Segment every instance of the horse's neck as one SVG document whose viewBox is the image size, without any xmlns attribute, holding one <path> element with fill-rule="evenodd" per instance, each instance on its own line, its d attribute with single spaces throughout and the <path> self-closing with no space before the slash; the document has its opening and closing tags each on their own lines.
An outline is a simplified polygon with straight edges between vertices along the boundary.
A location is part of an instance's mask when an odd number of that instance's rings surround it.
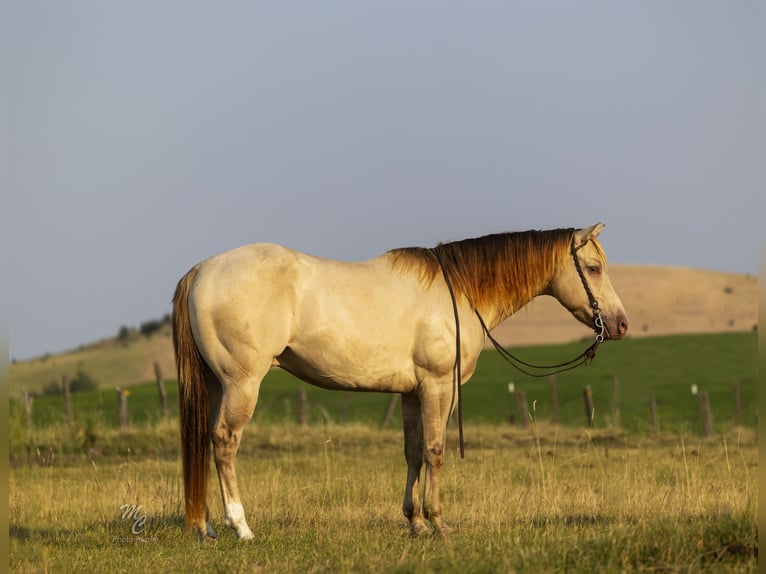
<svg viewBox="0 0 766 574">
<path fill-rule="evenodd" d="M 522 291 L 511 293 L 499 293 L 494 304 L 485 305 L 486 309 L 477 309 L 485 322 L 486 326 L 491 330 L 528 304 L 537 297 L 547 293 L 550 284 L 553 278 L 552 272 L 550 276 L 544 275 L 537 277 L 534 285 L 523 295 Z"/>
<path fill-rule="evenodd" d="M 531 298 L 520 298 L 508 305 L 498 305 L 484 310 L 476 309 L 490 331 L 524 307 L 538 296 L 544 294 L 545 288 Z"/>
</svg>

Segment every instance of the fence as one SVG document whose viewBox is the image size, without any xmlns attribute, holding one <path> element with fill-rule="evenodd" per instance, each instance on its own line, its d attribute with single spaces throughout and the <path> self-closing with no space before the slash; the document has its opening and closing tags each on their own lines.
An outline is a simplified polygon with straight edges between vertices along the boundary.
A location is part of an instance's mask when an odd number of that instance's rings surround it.
<svg viewBox="0 0 766 574">
<path fill-rule="evenodd" d="M 542 417 L 554 424 L 562 424 L 562 412 L 557 377 L 553 375 L 548 378 L 548 392 L 541 396 L 539 386 L 534 395 L 539 397 L 530 403 L 525 389 L 513 383 L 507 384 L 511 399 L 505 419 L 508 423 L 522 427 L 527 427 L 533 416 L 539 421 Z M 300 384 L 291 396 L 284 397 L 286 420 L 291 419 L 301 426 L 309 425 L 312 418 L 327 423 L 343 424 L 347 422 L 352 393 L 323 393 L 342 397 L 335 401 L 335 407 L 327 407 L 328 402 L 317 399 L 311 399 L 305 385 Z M 582 402 L 580 424 L 586 428 L 593 428 L 596 423 L 603 425 L 606 417 L 610 426 L 619 427 L 621 418 L 620 383 L 618 378 L 614 377 L 611 383 L 611 393 L 602 384 L 598 392 L 588 385 L 580 390 Z M 697 401 L 697 413 L 694 425 L 699 425 L 700 435 L 709 436 L 714 435 L 714 416 L 711 398 L 706 389 L 698 389 L 696 385 L 691 385 L 691 398 Z M 644 427 L 656 434 L 669 427 L 662 418 L 661 402 L 652 392 L 644 407 L 645 419 Z M 130 411 L 131 389 L 116 388 L 116 412 L 108 419 L 115 420 L 120 429 L 127 429 L 131 423 Z M 400 420 L 398 396 L 390 395 L 384 399 L 386 404 L 379 402 L 379 428 L 383 429 L 391 426 L 393 419 Z M 159 365 L 155 362 L 156 398 L 161 418 L 167 419 L 171 416 L 164 379 Z M 67 425 L 71 427 L 75 416 L 68 376 L 61 376 L 61 382 L 63 394 L 62 416 Z M 730 421 L 735 425 L 742 425 L 742 401 L 739 383 L 732 383 L 730 387 L 733 417 L 720 419 Z M 25 428 L 29 430 L 33 423 L 34 396 L 25 391 L 22 395 L 22 414 Z M 570 425 L 578 423 L 569 413 L 566 422 Z M 571 389 L 568 389 L 569 397 L 567 408 L 571 411 Z M 536 406 L 530 416 L 530 408 L 535 402 Z M 146 403 L 142 402 L 140 408 L 146 409 Z M 544 409 L 540 409 L 541 403 L 545 404 Z M 470 388 L 466 395 L 470 398 Z M 720 402 L 720 391 L 717 396 Z"/>
<path fill-rule="evenodd" d="M 509 420 L 513 425 L 517 419 L 514 415 L 518 414 L 518 424 L 523 427 L 527 427 L 530 417 L 525 390 L 516 387 L 515 383 L 508 383 L 509 394 L 515 395 L 515 405 L 512 405 Z M 703 436 L 709 437 L 714 435 L 713 413 L 708 392 L 704 390 L 699 390 L 697 385 L 690 385 L 691 395 L 699 397 L 699 406 L 703 428 Z M 585 413 L 584 426 L 590 429 L 594 424 L 596 412 L 592 387 L 587 384 L 582 393 Z M 733 422 L 735 426 L 742 426 L 742 405 L 740 387 L 737 382 L 731 384 L 732 399 L 734 410 Z M 661 428 L 661 423 L 658 412 L 658 403 L 654 393 L 649 400 L 647 413 L 653 435 L 658 434 Z M 559 410 L 557 385 L 555 375 L 550 375 L 549 379 L 551 404 L 550 409 L 550 422 L 558 422 L 558 414 Z M 612 420 L 615 426 L 619 426 L 620 414 L 619 389 L 619 379 L 614 377 L 612 386 L 611 413 Z"/>
</svg>

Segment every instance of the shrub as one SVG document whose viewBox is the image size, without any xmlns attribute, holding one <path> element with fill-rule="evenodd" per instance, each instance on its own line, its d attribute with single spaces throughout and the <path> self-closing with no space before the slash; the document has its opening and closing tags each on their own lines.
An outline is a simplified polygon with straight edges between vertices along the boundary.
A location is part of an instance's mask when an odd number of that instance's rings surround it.
<svg viewBox="0 0 766 574">
<path fill-rule="evenodd" d="M 126 342 L 129 340 L 131 332 L 129 328 L 126 326 L 122 326 L 119 331 L 117 336 L 117 340 L 120 342 Z"/>
<path fill-rule="evenodd" d="M 140 331 L 143 336 L 148 336 L 156 332 L 160 329 L 162 325 L 161 321 L 155 320 L 151 320 L 140 324 Z"/>
<path fill-rule="evenodd" d="M 61 383 L 56 381 L 50 381 L 43 387 L 42 391 L 44 395 L 48 396 L 52 396 L 56 395 L 63 394 L 63 388 Z"/>
<path fill-rule="evenodd" d="M 91 391 L 98 390 L 99 386 L 97 382 L 89 375 L 81 370 L 79 370 L 75 376 L 70 382 L 70 391 L 74 392 Z"/>
</svg>

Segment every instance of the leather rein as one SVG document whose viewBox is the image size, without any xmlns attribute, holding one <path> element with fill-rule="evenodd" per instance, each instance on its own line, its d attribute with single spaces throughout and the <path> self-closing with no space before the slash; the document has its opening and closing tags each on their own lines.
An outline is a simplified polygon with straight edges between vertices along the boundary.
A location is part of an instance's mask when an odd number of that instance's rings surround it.
<svg viewBox="0 0 766 574">
<path fill-rule="evenodd" d="M 577 271 L 589 301 L 590 306 L 593 312 L 594 321 L 595 341 L 579 355 L 568 361 L 554 365 L 537 365 L 523 361 L 506 349 L 492 336 L 483 319 L 475 307 L 473 309 L 480 323 L 485 334 L 502 357 L 512 366 L 526 375 L 537 378 L 544 377 L 570 370 L 589 362 L 595 358 L 598 347 L 605 339 L 605 327 L 600 312 L 599 305 L 589 286 L 577 256 L 577 251 L 585 245 L 576 246 L 573 237 L 570 251 Z M 460 326 L 457 302 L 450 278 L 438 247 L 431 249 L 439 262 L 452 302 L 456 328 L 456 357 L 453 373 L 453 393 L 450 408 L 451 413 L 457 400 L 457 408 L 460 454 L 464 459 L 464 442 L 462 418 L 462 379 L 461 356 Z M 526 369 L 546 369 L 545 373 L 532 373 Z"/>
</svg>

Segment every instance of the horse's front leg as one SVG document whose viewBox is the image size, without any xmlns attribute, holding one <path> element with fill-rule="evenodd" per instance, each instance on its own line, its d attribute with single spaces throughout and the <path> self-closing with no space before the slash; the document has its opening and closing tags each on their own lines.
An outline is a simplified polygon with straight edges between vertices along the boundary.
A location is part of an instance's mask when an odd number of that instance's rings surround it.
<svg viewBox="0 0 766 574">
<path fill-rule="evenodd" d="M 401 394 L 404 435 L 404 452 L 407 465 L 407 476 L 402 510 L 410 525 L 410 535 L 415 537 L 429 531 L 425 521 L 419 493 L 420 485 L 420 477 L 423 461 L 423 430 L 421 412 L 421 404 L 417 395 L 413 394 Z"/>
<path fill-rule="evenodd" d="M 431 523 L 437 536 L 447 536 L 451 529 L 443 520 L 440 498 L 441 471 L 444 461 L 444 455 L 446 435 L 446 425 L 453 404 L 451 387 L 445 385 L 435 386 L 421 398 L 422 410 L 424 445 L 424 452 L 426 467 L 424 497 L 424 506 L 425 516 Z"/>
</svg>

